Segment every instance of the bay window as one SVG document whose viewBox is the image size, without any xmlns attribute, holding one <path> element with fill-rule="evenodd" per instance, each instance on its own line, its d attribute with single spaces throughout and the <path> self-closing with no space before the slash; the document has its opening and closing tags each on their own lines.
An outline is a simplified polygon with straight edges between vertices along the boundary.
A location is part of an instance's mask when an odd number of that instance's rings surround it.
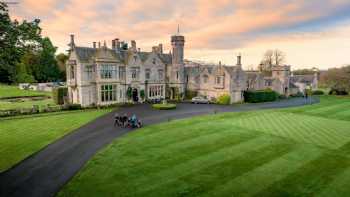
<svg viewBox="0 0 350 197">
<path fill-rule="evenodd" d="M 117 90 L 116 85 L 106 84 L 108 85 L 101 85 L 101 91 L 100 89 L 101 97 L 101 102 L 105 102 L 116 101 L 117 99 Z"/>
</svg>

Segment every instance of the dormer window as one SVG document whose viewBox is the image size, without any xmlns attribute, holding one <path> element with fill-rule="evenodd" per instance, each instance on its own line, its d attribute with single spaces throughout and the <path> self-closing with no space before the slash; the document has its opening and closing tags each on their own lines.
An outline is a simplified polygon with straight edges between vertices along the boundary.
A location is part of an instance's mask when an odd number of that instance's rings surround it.
<svg viewBox="0 0 350 197">
<path fill-rule="evenodd" d="M 156 59 L 154 58 L 153 57 L 152 62 L 155 66 L 156 62 Z"/>
</svg>

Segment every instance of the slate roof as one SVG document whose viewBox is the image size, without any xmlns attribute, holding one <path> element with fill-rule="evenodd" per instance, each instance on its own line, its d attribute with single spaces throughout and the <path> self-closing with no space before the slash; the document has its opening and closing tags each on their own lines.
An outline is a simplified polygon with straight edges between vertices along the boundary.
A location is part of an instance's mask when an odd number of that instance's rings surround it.
<svg viewBox="0 0 350 197">
<path fill-rule="evenodd" d="M 162 53 L 164 54 L 158 54 L 158 55 L 162 61 L 166 64 L 171 64 L 172 62 L 172 55 L 170 54 L 166 54 Z"/>
<path fill-rule="evenodd" d="M 97 49 L 93 48 L 83 47 L 75 47 L 75 51 L 77 56 L 78 56 L 79 60 L 84 61 L 88 61 L 93 57 L 95 56 Z"/>
<path fill-rule="evenodd" d="M 298 88 L 295 84 L 290 81 L 289 87 L 292 88 Z"/>
<path fill-rule="evenodd" d="M 298 83 L 296 82 L 303 83 L 313 83 L 314 77 L 314 75 L 293 75 L 295 76 L 291 76 L 291 82 L 294 83 Z"/>
<path fill-rule="evenodd" d="M 74 48 L 74 49 L 79 59 L 80 60 L 86 62 L 90 61 L 97 57 L 98 53 L 99 50 L 103 50 L 103 48 L 96 48 L 82 47 L 78 47 L 78 46 Z M 122 50 L 118 52 L 112 49 L 107 48 L 106 50 L 111 53 L 113 57 L 121 61 L 126 62 L 127 59 L 130 54 L 129 51 L 123 50 Z M 169 54 L 158 54 L 159 57 L 162 62 L 166 64 L 171 64 L 172 62 L 172 56 Z M 146 61 L 151 52 L 137 52 L 137 53 L 140 57 L 142 62 Z"/>
<path fill-rule="evenodd" d="M 259 73 L 253 72 L 248 72 L 246 73 L 247 75 L 247 79 L 252 80 L 256 80 L 256 78 L 258 78 Z"/>
</svg>

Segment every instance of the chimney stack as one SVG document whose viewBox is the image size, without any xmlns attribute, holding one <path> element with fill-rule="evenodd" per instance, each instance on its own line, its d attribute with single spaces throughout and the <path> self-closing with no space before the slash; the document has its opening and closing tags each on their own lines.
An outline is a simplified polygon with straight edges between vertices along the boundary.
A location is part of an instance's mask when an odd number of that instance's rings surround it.
<svg viewBox="0 0 350 197">
<path fill-rule="evenodd" d="M 93 42 L 93 47 L 95 50 L 96 46 L 96 42 Z"/>
<path fill-rule="evenodd" d="M 164 45 L 160 44 L 158 46 L 159 53 L 162 54 L 163 52 L 163 46 Z"/>
<path fill-rule="evenodd" d="M 116 48 L 119 52 L 121 46 L 120 45 L 119 39 L 117 37 L 115 40 Z"/>
<path fill-rule="evenodd" d="M 240 53 L 237 57 L 237 66 L 241 66 L 242 65 L 241 62 L 241 55 Z"/>
<path fill-rule="evenodd" d="M 116 48 L 116 40 L 112 40 L 112 49 L 115 50 Z"/>
<path fill-rule="evenodd" d="M 101 44 L 99 40 L 98 44 L 98 48 L 101 48 Z"/>
</svg>

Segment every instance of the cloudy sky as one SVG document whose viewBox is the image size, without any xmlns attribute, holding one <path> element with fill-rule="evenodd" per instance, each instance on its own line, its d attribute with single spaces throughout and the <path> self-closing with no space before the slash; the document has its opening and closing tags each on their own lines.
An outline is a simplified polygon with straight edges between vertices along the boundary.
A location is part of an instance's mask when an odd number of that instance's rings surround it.
<svg viewBox="0 0 350 197">
<path fill-rule="evenodd" d="M 287 64 L 291 64 L 295 68 L 309 68 L 315 66 L 324 69 L 328 67 L 341 66 L 345 64 L 350 64 L 350 0 L 206 0 L 89 0 L 17 0 L 19 5 L 11 5 L 10 13 L 12 17 L 20 20 L 38 18 L 42 19 L 43 34 L 50 37 L 60 52 L 65 52 L 69 39 L 69 34 L 75 34 L 77 45 L 86 46 L 92 46 L 93 41 L 106 41 L 110 47 L 113 38 L 119 38 L 128 42 L 133 39 L 137 41 L 138 47 L 145 51 L 150 51 L 152 46 L 162 42 L 167 52 L 170 48 L 170 35 L 176 33 L 177 24 L 180 24 L 180 31 L 186 38 L 185 58 L 213 62 L 221 61 L 226 64 L 231 65 L 235 63 L 235 57 L 238 53 L 242 54 L 245 68 L 250 68 L 259 63 L 264 52 L 268 49 L 279 49 L 285 52 Z"/>
</svg>

